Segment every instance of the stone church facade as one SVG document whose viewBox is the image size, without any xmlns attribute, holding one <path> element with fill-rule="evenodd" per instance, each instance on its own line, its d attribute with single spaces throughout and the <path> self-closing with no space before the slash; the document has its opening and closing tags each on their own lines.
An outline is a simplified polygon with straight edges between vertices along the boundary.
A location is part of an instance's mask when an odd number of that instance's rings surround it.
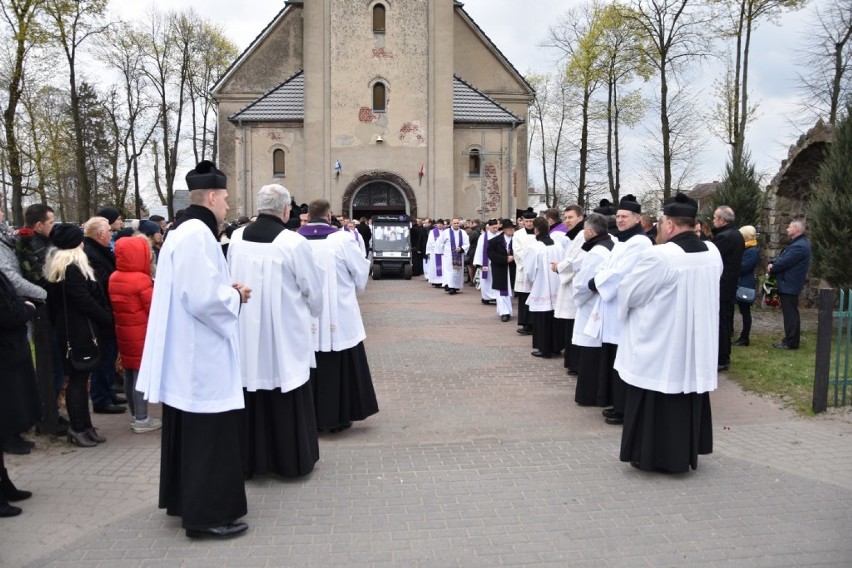
<svg viewBox="0 0 852 568">
<path fill-rule="evenodd" d="M 403 213 L 416 216 L 512 217 L 516 208 L 527 202 L 527 115 L 535 92 L 457 1 L 451 0 L 290 0 L 211 90 L 217 102 L 220 153 L 219 166 L 228 175 L 233 208 L 239 214 L 255 214 L 254 196 L 261 185 L 276 182 L 287 187 L 300 204 L 321 197 L 329 200 L 335 212 L 358 217 L 381 213 Z"/>
</svg>

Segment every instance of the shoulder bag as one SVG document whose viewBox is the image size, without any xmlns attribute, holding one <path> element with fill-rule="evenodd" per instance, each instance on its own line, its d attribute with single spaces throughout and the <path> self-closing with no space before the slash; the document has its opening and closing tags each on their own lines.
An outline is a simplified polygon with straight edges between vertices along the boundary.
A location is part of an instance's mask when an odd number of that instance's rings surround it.
<svg viewBox="0 0 852 568">
<path fill-rule="evenodd" d="M 66 334 L 66 356 L 72 368 L 77 371 L 84 373 L 94 372 L 100 366 L 101 356 L 99 345 L 91 322 L 87 316 L 86 320 L 91 338 L 82 346 L 72 347 L 70 341 L 70 334 L 68 323 L 67 298 L 65 288 L 67 281 L 62 283 L 63 301 L 63 307 L 65 316 Z"/>
</svg>

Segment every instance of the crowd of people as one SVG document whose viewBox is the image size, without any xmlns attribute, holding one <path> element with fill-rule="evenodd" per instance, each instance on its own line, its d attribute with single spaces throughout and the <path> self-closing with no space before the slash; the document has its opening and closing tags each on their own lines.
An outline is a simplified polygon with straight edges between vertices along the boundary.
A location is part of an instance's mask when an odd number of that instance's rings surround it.
<svg viewBox="0 0 852 568">
<path fill-rule="evenodd" d="M 227 178 L 206 160 L 186 175 L 191 203 L 169 227 L 163 219 L 149 218 L 126 228 L 117 209 L 106 207 L 84 224 L 56 223 L 52 208 L 34 204 L 25 211 L 26 227 L 14 232 L 3 222 L 0 250 L 0 357 L 4 379 L 0 386 L 0 433 L 6 452 L 28 453 L 33 445 L 21 436 L 51 412 L 60 418 L 50 428 L 78 447 L 89 448 L 106 442 L 89 413 L 130 413 L 130 428 L 138 434 L 162 429 L 160 505 L 168 514 L 180 516 L 188 537 L 228 537 L 244 532 L 248 526 L 238 520 L 246 513 L 244 479 L 270 472 L 287 478 L 308 475 L 319 458 L 319 432 L 337 433 L 379 411 L 363 341 L 366 336 L 356 295 L 365 289 L 370 267 L 364 233 L 332 216 L 329 202 L 316 199 L 290 218 L 296 202 L 283 185 L 262 186 L 257 195 L 258 217 L 235 224 L 225 223 L 228 208 Z M 10 504 L 32 495 L 16 488 L 9 478 L 0 454 L 0 517 L 18 516 L 22 509 Z M 149 416 L 149 404 L 162 403 L 162 420 Z M 35 367 L 27 346 L 31 337 L 36 350 Z M 62 392 L 68 417 L 61 414 Z M 116 381 L 117 361 L 124 375 Z"/>
<path fill-rule="evenodd" d="M 533 357 L 551 359 L 558 356 L 567 375 L 576 377 L 575 402 L 581 406 L 600 406 L 605 423 L 622 427 L 621 460 L 641 469 L 678 473 L 697 468 L 697 455 L 712 452 L 712 423 L 709 393 L 717 387 L 717 374 L 730 368 L 731 345 L 749 347 L 751 308 L 756 296 L 757 236 L 754 226 L 737 227 L 734 210 L 724 205 L 713 212 L 712 228 L 700 222 L 697 203 L 682 193 L 665 202 L 660 220 L 643 213 L 641 204 L 630 194 L 615 204 L 603 199 L 589 216 L 580 206 L 546 210 L 539 216 L 530 208 L 515 220 L 466 221 L 460 218 L 417 220 L 411 233 L 414 258 L 426 282 L 455 296 L 464 281 L 478 288 L 481 304 L 496 305 L 496 313 L 502 323 L 516 319 L 518 335 L 530 336 Z M 798 298 L 805 284 L 810 254 L 803 220 L 793 219 L 787 231 L 792 243 L 767 265 L 767 274 L 778 278 L 786 337 L 774 347 L 793 350 L 799 347 Z M 742 316 L 741 334 L 732 342 L 735 306 Z"/>
<path fill-rule="evenodd" d="M 338 433 L 378 412 L 357 296 L 366 286 L 370 270 L 371 224 L 336 216 L 323 198 L 298 206 L 285 187 L 274 183 L 260 188 L 256 196 L 257 216 L 228 223 L 227 178 L 206 160 L 186 175 L 191 204 L 170 225 L 155 216 L 126 228 L 119 210 L 107 206 L 82 225 L 56 223 L 52 208 L 37 203 L 26 210 L 24 227 L 14 232 L 0 219 L 0 361 L 5 378 L 0 387 L 0 433 L 5 453 L 28 453 L 33 444 L 20 436 L 38 423 L 42 433 L 60 434 L 77 447 L 90 448 L 107 442 L 90 415 L 129 413 L 132 432 L 162 431 L 159 507 L 181 518 L 188 537 L 231 537 L 247 530 L 244 479 L 271 473 L 287 478 L 309 475 L 319 459 L 319 432 Z M 575 403 L 601 407 L 604 422 L 623 427 L 620 459 L 640 469 L 678 473 L 697 468 L 697 456 L 712 452 L 712 423 L 709 393 L 717 387 L 717 373 L 729 369 L 731 345 L 748 347 L 758 259 L 757 235 L 753 226 L 736 227 L 735 211 L 725 205 L 714 211 L 712 239 L 701 230 L 697 202 L 680 193 L 663 204 L 662 217 L 654 221 L 631 194 L 614 204 L 604 199 L 588 216 L 578 204 L 537 214 L 530 208 L 513 220 L 417 219 L 409 234 L 414 272 L 449 297 L 475 284 L 481 304 L 494 305 L 499 322 L 516 321 L 515 333 L 531 339 L 531 357 L 559 360 L 566 374 L 576 377 Z M 789 224 L 790 245 L 765 268 L 778 279 L 785 330 L 779 349 L 799 348 L 798 297 L 804 285 L 810 256 L 803 219 Z M 0 517 L 16 516 L 22 509 L 10 504 L 32 495 L 12 484 L 0 453 Z M 732 342 L 735 304 L 743 317 L 742 332 Z M 150 415 L 149 404 L 162 404 L 162 420 Z"/>
</svg>

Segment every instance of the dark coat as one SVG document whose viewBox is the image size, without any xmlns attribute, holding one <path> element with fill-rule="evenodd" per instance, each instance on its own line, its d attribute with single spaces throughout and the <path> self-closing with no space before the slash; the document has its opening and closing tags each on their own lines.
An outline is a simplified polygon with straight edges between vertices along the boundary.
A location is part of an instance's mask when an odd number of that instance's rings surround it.
<svg viewBox="0 0 852 568">
<path fill-rule="evenodd" d="M 492 285 L 493 289 L 498 291 L 509 290 L 515 279 L 516 263 L 508 261 L 508 256 L 513 254 L 513 248 L 511 243 L 508 252 L 505 243 L 505 239 L 502 234 L 489 239 L 487 252 L 491 266 L 490 270 L 492 277 Z"/>
<path fill-rule="evenodd" d="M 88 322 L 90 321 L 99 339 L 114 337 L 113 317 L 107 300 L 97 282 L 86 279 L 80 269 L 76 265 L 72 264 L 67 267 L 64 280 L 49 284 L 49 295 L 51 299 L 51 309 L 55 318 L 54 327 L 66 372 L 72 371 L 67 360 L 66 344 L 70 341 L 71 346 L 86 346 L 91 337 L 91 333 Z"/>
<path fill-rule="evenodd" d="M 792 240 L 782 251 L 776 260 L 772 264 L 771 275 L 776 277 L 778 294 L 799 295 L 804 288 L 807 278 L 811 254 L 811 249 L 808 240 L 804 234 Z"/>
<path fill-rule="evenodd" d="M 6 435 L 18 434 L 27 430 L 41 418 L 41 403 L 37 386 L 29 342 L 27 336 L 27 323 L 35 312 L 34 308 L 27 305 L 17 293 L 8 278 L 0 271 L 0 438 Z"/>
<path fill-rule="evenodd" d="M 116 269 L 116 263 L 115 256 L 110 247 L 101 245 L 93 239 L 86 237 L 84 239 L 84 251 L 95 274 L 96 280 L 100 286 L 105 297 L 108 297 L 108 290 L 109 278 Z"/>
<path fill-rule="evenodd" d="M 742 259 L 745 248 L 744 238 L 738 229 L 732 223 L 721 227 L 713 228 L 714 237 L 712 242 L 719 250 L 723 263 L 723 270 L 720 280 L 720 302 L 733 302 L 735 298 L 737 285 L 741 273 Z"/>
<path fill-rule="evenodd" d="M 756 289 L 756 284 L 755 271 L 759 257 L 759 249 L 756 245 L 745 249 L 742 259 L 740 275 L 738 283 L 738 286 L 752 289 Z"/>
<path fill-rule="evenodd" d="M 356 229 L 363 239 L 365 246 L 366 250 L 369 251 L 371 245 L 372 231 L 367 223 L 360 223 L 356 225 Z"/>
</svg>

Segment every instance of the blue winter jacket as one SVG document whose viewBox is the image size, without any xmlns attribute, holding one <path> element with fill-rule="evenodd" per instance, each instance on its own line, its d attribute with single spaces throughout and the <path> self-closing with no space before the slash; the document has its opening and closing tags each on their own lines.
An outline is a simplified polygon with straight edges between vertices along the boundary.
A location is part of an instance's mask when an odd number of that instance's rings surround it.
<svg viewBox="0 0 852 568">
<path fill-rule="evenodd" d="M 771 275 L 776 277 L 778 294 L 799 295 L 804 287 L 807 277 L 811 254 L 811 248 L 804 234 L 792 240 L 773 263 Z"/>
<path fill-rule="evenodd" d="M 741 269 L 738 286 L 747 288 L 756 289 L 756 284 L 755 271 L 759 257 L 759 249 L 756 245 L 752 247 L 747 247 L 744 252 L 741 264 Z"/>
</svg>

